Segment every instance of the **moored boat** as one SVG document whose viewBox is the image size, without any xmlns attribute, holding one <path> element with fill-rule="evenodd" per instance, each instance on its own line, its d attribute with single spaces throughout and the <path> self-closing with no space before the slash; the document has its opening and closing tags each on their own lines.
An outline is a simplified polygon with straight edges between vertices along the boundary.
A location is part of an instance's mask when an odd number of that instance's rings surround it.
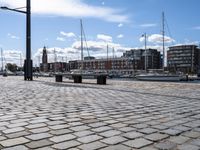
<svg viewBox="0 0 200 150">
<path fill-rule="evenodd" d="M 146 81 L 181 81 L 184 77 L 180 75 L 176 75 L 162 74 L 139 74 L 141 75 L 137 75 L 136 78 L 136 79 Z"/>
</svg>

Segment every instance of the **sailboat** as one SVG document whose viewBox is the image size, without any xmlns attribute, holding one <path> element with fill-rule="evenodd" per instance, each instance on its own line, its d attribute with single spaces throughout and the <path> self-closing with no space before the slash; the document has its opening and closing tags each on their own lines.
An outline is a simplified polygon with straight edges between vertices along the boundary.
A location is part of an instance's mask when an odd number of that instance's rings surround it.
<svg viewBox="0 0 200 150">
<path fill-rule="evenodd" d="M 83 51 L 84 47 L 83 43 L 84 44 L 83 42 L 85 41 L 86 46 L 88 54 L 88 56 L 90 56 L 89 51 L 89 49 L 87 47 L 87 43 L 84 30 L 83 27 L 83 23 L 81 18 L 80 22 L 81 30 L 81 37 L 80 35 L 81 41 L 80 40 L 81 44 L 81 65 L 79 69 L 76 69 L 74 70 L 69 74 L 73 75 L 68 78 L 72 79 L 70 78 L 73 76 L 81 76 L 81 78 L 88 79 L 93 79 L 95 78 L 95 74 L 96 74 L 94 71 L 90 70 L 84 70 L 84 60 Z"/>
<path fill-rule="evenodd" d="M 136 76 L 136 79 L 146 81 L 181 81 L 184 77 L 181 75 L 174 74 L 173 76 L 173 74 L 169 74 L 165 72 L 164 72 L 165 56 L 165 20 L 164 11 L 162 14 L 162 40 L 163 46 L 162 44 L 163 48 L 163 66 L 162 73 L 153 72 L 147 73 L 147 67 L 146 67 L 148 62 L 147 62 L 146 43 L 146 32 L 145 35 L 145 69 L 146 73 L 145 74 L 141 74 Z"/>
</svg>

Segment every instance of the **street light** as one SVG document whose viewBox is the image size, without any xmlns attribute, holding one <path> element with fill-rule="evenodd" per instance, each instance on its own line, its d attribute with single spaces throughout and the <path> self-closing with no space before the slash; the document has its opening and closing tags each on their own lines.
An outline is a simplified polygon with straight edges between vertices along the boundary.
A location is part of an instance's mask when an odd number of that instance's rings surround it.
<svg viewBox="0 0 200 150">
<path fill-rule="evenodd" d="M 27 0 L 27 2 L 26 11 L 17 10 L 21 8 L 12 9 L 4 6 L 0 8 L 4 10 L 8 10 L 17 12 L 26 14 L 26 59 L 24 61 L 24 80 L 29 80 L 29 81 L 33 80 L 32 69 L 31 51 L 31 50 L 31 4 L 30 0 Z"/>
</svg>

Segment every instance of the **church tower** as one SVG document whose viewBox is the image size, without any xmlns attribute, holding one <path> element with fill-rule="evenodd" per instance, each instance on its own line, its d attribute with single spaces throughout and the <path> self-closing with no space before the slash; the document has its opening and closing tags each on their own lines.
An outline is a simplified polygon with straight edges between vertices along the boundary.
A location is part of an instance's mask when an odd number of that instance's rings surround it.
<svg viewBox="0 0 200 150">
<path fill-rule="evenodd" d="M 43 51 L 42 60 L 42 64 L 43 68 L 42 68 L 44 72 L 48 72 L 48 61 L 47 50 L 45 46 L 44 45 Z"/>
</svg>

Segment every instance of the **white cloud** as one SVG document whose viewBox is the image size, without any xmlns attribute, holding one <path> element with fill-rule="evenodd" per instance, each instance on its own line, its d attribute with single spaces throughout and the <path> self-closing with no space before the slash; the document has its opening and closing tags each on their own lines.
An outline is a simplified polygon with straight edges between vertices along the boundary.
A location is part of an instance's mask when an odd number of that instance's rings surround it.
<svg viewBox="0 0 200 150">
<path fill-rule="evenodd" d="M 119 38 L 123 38 L 125 36 L 122 34 L 120 34 L 116 37 Z"/>
<path fill-rule="evenodd" d="M 156 24 L 143 24 L 139 26 L 142 27 L 147 28 L 150 27 L 156 27 L 158 25 Z"/>
<path fill-rule="evenodd" d="M 12 39 L 16 39 L 19 40 L 20 38 L 20 37 L 13 35 L 9 33 L 8 32 L 7 36 Z"/>
<path fill-rule="evenodd" d="M 91 55 L 92 54 L 94 56 L 100 56 L 98 55 L 105 56 L 106 56 L 107 48 L 107 44 L 109 48 L 109 53 L 113 53 L 112 52 L 113 47 L 117 53 L 118 51 L 118 56 L 121 56 L 123 51 L 124 53 L 126 50 L 130 50 L 132 48 L 126 47 L 125 47 L 117 43 L 113 43 L 113 42 L 106 43 L 102 41 L 87 41 L 87 47 Z M 77 41 L 72 44 L 72 48 L 77 49 L 80 51 L 81 47 L 80 41 Z M 86 45 L 84 45 L 84 50 L 87 55 Z"/>
<path fill-rule="evenodd" d="M 118 27 L 123 27 L 123 24 L 121 22 L 119 25 L 118 23 Z"/>
<path fill-rule="evenodd" d="M 162 43 L 163 41 L 163 36 L 160 34 L 153 34 L 151 35 L 147 35 L 147 38 L 148 42 L 155 43 Z M 165 43 L 171 43 L 176 41 L 170 37 L 166 36 L 164 38 Z M 143 42 L 145 40 L 144 37 L 141 36 L 139 40 L 141 42 Z"/>
<path fill-rule="evenodd" d="M 106 54 L 107 48 L 107 43 L 109 47 L 109 55 L 112 56 L 112 49 L 115 48 L 115 55 L 119 57 L 123 54 L 122 53 L 126 51 L 132 49 L 128 47 L 123 47 L 122 45 L 115 43 L 111 43 L 113 42 L 106 43 L 103 41 L 87 41 L 87 47 L 89 51 L 90 55 L 99 58 L 106 57 L 107 53 Z M 64 48 L 56 47 L 47 48 L 48 56 L 48 61 L 50 62 L 54 62 L 55 58 L 55 54 L 56 52 L 57 60 L 58 61 L 62 61 L 62 58 L 68 58 L 68 60 L 75 60 L 79 59 L 80 60 L 81 53 L 80 48 L 81 50 L 81 42 L 79 41 L 75 41 L 71 46 L 71 47 Z M 35 54 L 34 53 L 33 60 L 37 62 L 38 62 L 38 56 L 40 56 L 40 60 L 42 58 L 42 54 L 43 48 L 39 48 Z M 85 43 L 84 44 L 84 56 L 88 56 L 88 54 Z"/>
<path fill-rule="evenodd" d="M 107 42 L 112 42 L 112 37 L 108 35 L 102 34 L 98 34 L 97 37 L 98 40 L 101 40 Z"/>
<path fill-rule="evenodd" d="M 47 48 L 48 58 L 48 62 L 54 62 L 55 60 L 55 56 L 57 61 L 66 61 L 66 59 L 70 60 L 77 59 L 77 56 L 79 56 L 79 50 L 71 48 L 71 47 L 64 48 L 56 47 L 49 47 L 51 48 Z M 35 54 L 34 53 L 33 59 L 35 63 L 35 64 L 39 64 L 39 60 L 38 60 L 40 57 L 40 64 L 42 60 L 41 61 L 42 57 L 43 47 L 41 48 L 39 48 Z"/>
<path fill-rule="evenodd" d="M 24 58 L 22 52 L 17 50 L 4 50 L 3 52 L 4 64 L 9 63 L 14 63 L 18 65 L 19 67 L 22 63 L 23 66 L 23 62 Z M 20 57 L 20 53 L 21 55 L 21 60 Z"/>
<path fill-rule="evenodd" d="M 56 40 L 59 41 L 63 41 L 61 42 L 65 41 L 65 39 L 61 37 L 57 37 Z"/>
<path fill-rule="evenodd" d="M 148 40 L 149 42 L 158 43 L 162 43 L 163 41 L 163 36 L 160 34 L 153 34 L 149 36 L 148 35 Z M 166 36 L 164 36 L 164 41 L 167 43 L 171 43 L 176 41 L 170 37 Z"/>
<path fill-rule="evenodd" d="M 107 21 L 114 22 L 128 22 L 129 20 L 128 16 L 124 14 L 123 13 L 122 9 L 115 9 L 108 7 L 95 6 L 87 4 L 82 0 L 50 0 L 52 1 L 46 0 L 33 0 L 31 1 L 32 5 L 31 7 L 32 9 L 32 13 L 34 14 L 56 16 L 60 16 L 77 18 L 81 18 L 85 17 L 90 18 L 96 18 Z M 12 8 L 16 8 L 25 6 L 25 0 L 1 0 L 1 5 L 3 6 L 4 5 L 8 6 Z"/>
<path fill-rule="evenodd" d="M 59 33 L 63 36 L 65 36 L 69 38 L 73 37 L 77 37 L 76 36 L 73 32 L 69 32 L 67 33 L 63 31 L 62 31 Z"/>
</svg>

